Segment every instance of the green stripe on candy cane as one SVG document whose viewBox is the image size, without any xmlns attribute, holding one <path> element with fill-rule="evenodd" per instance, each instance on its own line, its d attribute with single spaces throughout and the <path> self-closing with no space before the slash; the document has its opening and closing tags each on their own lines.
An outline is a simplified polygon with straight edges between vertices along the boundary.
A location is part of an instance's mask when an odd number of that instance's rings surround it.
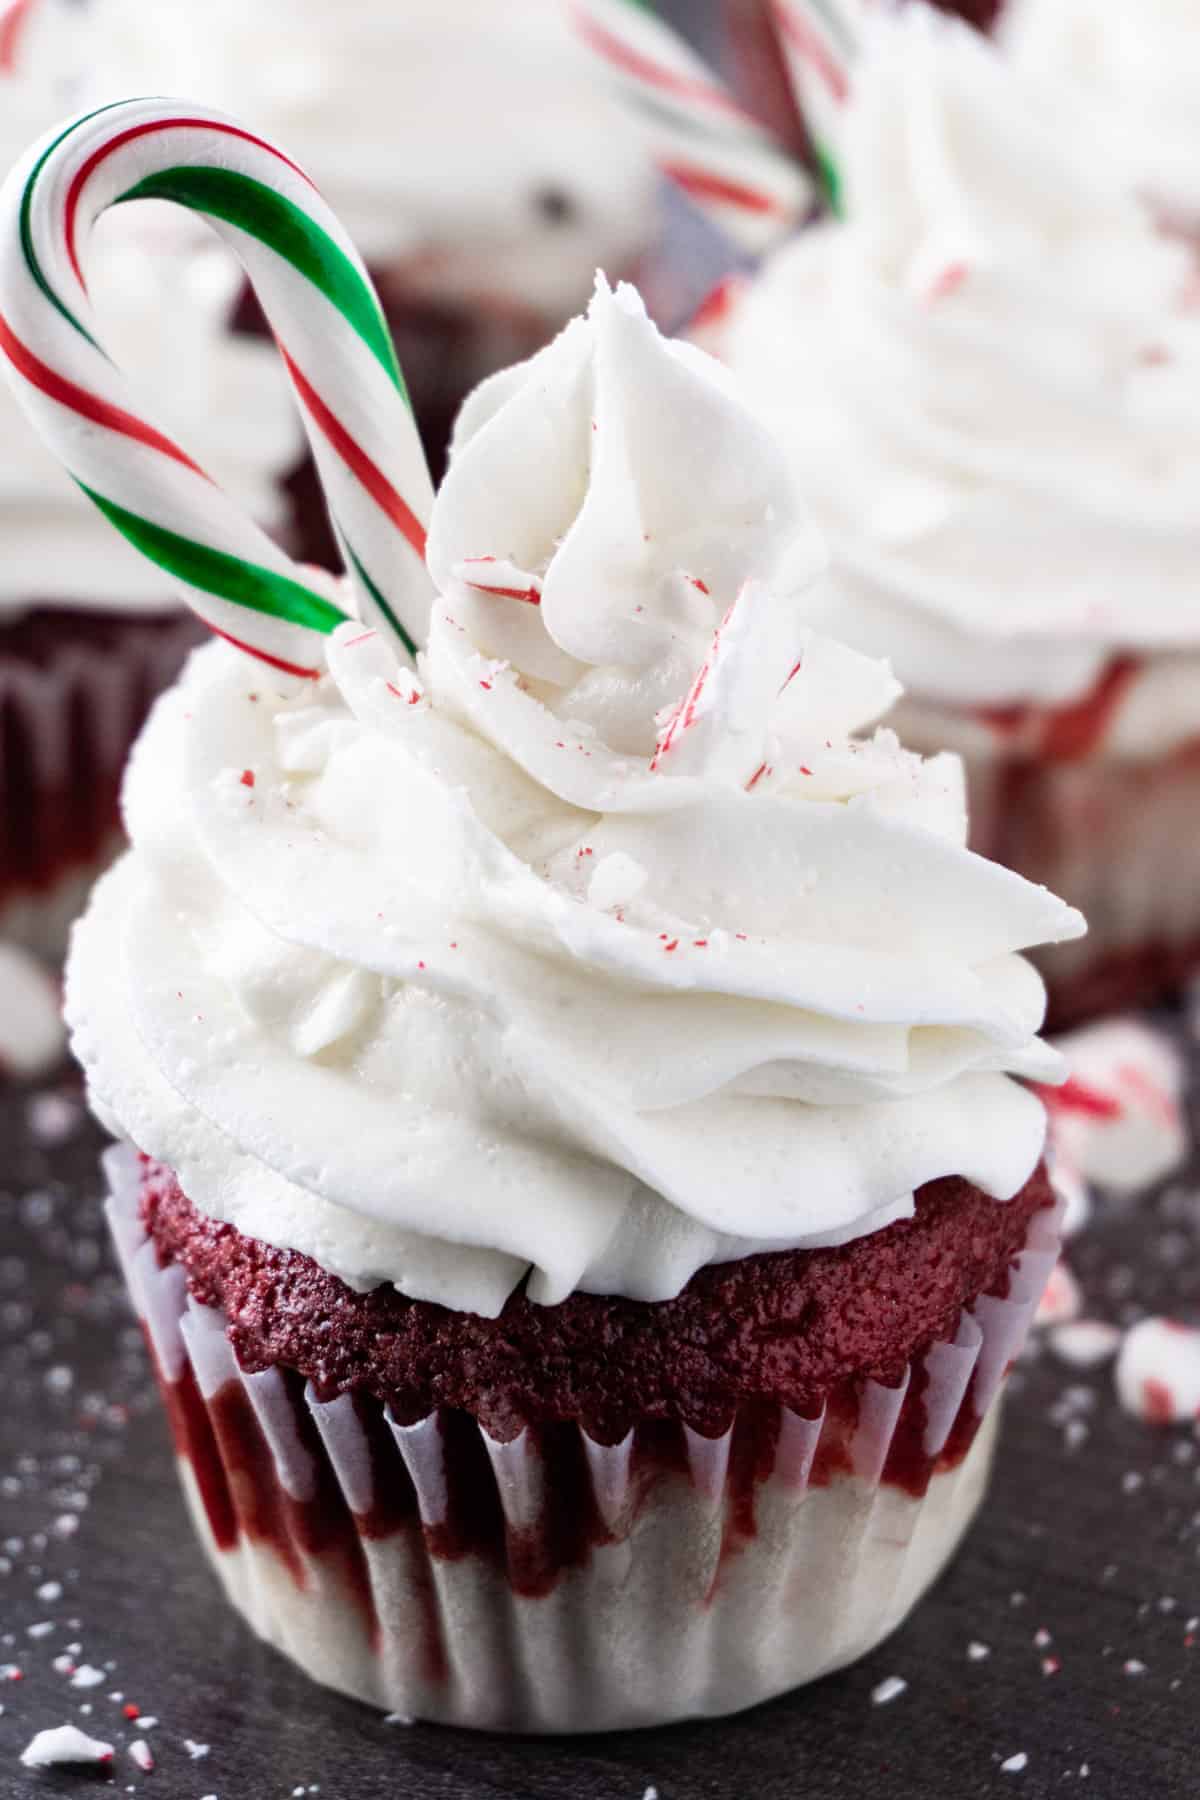
<svg viewBox="0 0 1200 1800">
<path fill-rule="evenodd" d="M 859 0 L 771 0 L 771 9 L 792 86 L 811 139 L 821 188 L 834 216 L 844 216 L 844 198 L 839 155 L 844 110 L 852 89 L 851 73 L 859 54 L 861 15 Z"/>
<path fill-rule="evenodd" d="M 352 262 L 323 229 L 291 201 L 252 177 L 221 168 L 182 166 L 154 172 L 121 195 L 120 203 L 146 199 L 169 200 L 237 227 L 272 248 L 332 303 L 362 340 L 410 406 L 408 394 L 382 308 Z"/>
<path fill-rule="evenodd" d="M 298 582 L 185 537 L 141 517 L 80 482 L 80 488 L 120 534 L 153 563 L 189 585 L 246 608 L 327 636 L 347 619 L 336 605 Z"/>
<path fill-rule="evenodd" d="M 316 677 L 325 663 L 315 641 L 343 618 L 324 590 L 246 519 L 176 444 L 128 404 L 125 380 L 97 342 L 78 248 L 105 209 L 134 198 L 167 198 L 207 217 L 240 254 L 275 330 L 288 339 L 287 366 L 306 406 L 305 420 L 342 538 L 355 546 L 348 560 L 362 615 L 409 655 L 427 619 L 432 587 L 424 562 L 424 537 L 432 490 L 404 385 L 379 303 L 350 241 L 302 172 L 273 146 L 220 115 L 156 100 L 118 103 L 77 120 L 11 177 L 2 200 L 17 256 L 0 241 L 0 342 L 18 398 L 94 504 L 143 554 L 179 582 L 208 626 L 279 670 Z"/>
</svg>

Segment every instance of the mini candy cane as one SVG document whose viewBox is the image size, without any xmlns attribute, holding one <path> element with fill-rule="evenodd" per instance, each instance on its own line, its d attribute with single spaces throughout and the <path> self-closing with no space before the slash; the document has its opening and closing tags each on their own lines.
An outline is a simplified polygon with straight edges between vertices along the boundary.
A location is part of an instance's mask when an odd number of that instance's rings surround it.
<svg viewBox="0 0 1200 1800">
<path fill-rule="evenodd" d="M 795 93 L 809 131 L 827 199 L 835 212 L 841 211 L 841 179 L 838 160 L 843 129 L 843 112 L 851 90 L 851 72 L 859 54 L 863 0 L 770 0 Z"/>
<path fill-rule="evenodd" d="M 581 38 L 600 59 L 645 123 L 660 168 L 747 253 L 759 254 L 786 236 L 811 208 L 815 194 L 806 172 L 738 103 L 694 51 L 641 0 L 572 0 L 572 13 Z"/>
<path fill-rule="evenodd" d="M 97 342 L 85 277 L 86 246 L 97 219 L 114 204 L 140 198 L 170 199 L 206 217 L 240 256 L 268 316 L 301 406 L 361 614 L 409 653 L 427 625 L 432 587 L 424 565 L 425 531 L 433 489 L 379 300 L 349 239 L 307 178 L 280 150 L 215 111 L 162 99 L 142 99 L 106 107 L 77 119 L 22 159 L 0 196 L 0 362 L 32 423 L 97 507 L 133 545 L 175 579 L 208 627 L 285 674 L 314 678 L 324 669 L 319 639 L 343 619 L 320 577 L 293 564 L 144 412 L 134 390 Z"/>
</svg>

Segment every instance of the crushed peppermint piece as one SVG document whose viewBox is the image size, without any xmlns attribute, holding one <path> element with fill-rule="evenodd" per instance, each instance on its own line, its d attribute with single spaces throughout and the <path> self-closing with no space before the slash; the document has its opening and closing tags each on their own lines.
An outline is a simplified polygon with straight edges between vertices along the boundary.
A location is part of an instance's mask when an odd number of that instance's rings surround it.
<svg viewBox="0 0 1200 1800">
<path fill-rule="evenodd" d="M 72 1687 L 90 1689 L 101 1684 L 105 1681 L 105 1672 L 91 1665 L 83 1664 L 76 1669 L 71 1680 Z"/>
<path fill-rule="evenodd" d="M 978 1641 L 971 1641 L 967 1647 L 967 1659 L 972 1662 L 979 1662 L 987 1659 L 991 1654 L 991 1647 Z"/>
<path fill-rule="evenodd" d="M 43 1621 L 30 1625 L 27 1629 L 27 1635 L 33 1638 L 38 1639 L 51 1635 L 56 1628 L 54 1621 Z"/>
<path fill-rule="evenodd" d="M 200 1760 L 209 1755 L 211 1745 L 184 1738 L 184 1746 L 191 1760 Z"/>
<path fill-rule="evenodd" d="M 892 1675 L 873 1687 L 871 1694 L 872 1704 L 878 1706 L 888 1704 L 900 1697 L 907 1690 L 908 1684 L 904 1678 Z"/>
<path fill-rule="evenodd" d="M 1129 1677 L 1139 1677 L 1147 1672 L 1147 1665 L 1141 1660 L 1134 1658 L 1129 1658 L 1123 1665 L 1123 1672 Z"/>
<path fill-rule="evenodd" d="M 1122 1408 L 1150 1424 L 1169 1425 L 1200 1417 L 1200 1331 L 1163 1317 L 1151 1317 L 1133 1326 L 1122 1341 L 1115 1371 L 1116 1388 Z"/>
<path fill-rule="evenodd" d="M 37 1590 L 37 1598 L 42 1601 L 48 1603 L 55 1601 L 61 1598 L 63 1590 L 61 1584 L 56 1581 L 49 1581 L 42 1584 Z"/>
<path fill-rule="evenodd" d="M 1028 1755 L 1024 1752 L 1018 1752 L 1000 1764 L 1002 1773 L 1019 1773 L 1024 1771 L 1028 1765 Z"/>
<path fill-rule="evenodd" d="M 412 1727 L 415 1723 L 415 1719 L 408 1715 L 397 1712 L 393 1712 L 386 1715 L 384 1719 L 385 1725 L 393 1726 Z"/>
<path fill-rule="evenodd" d="M 89 1737 L 73 1725 L 68 1724 L 38 1732 L 21 1754 L 20 1760 L 25 1767 L 38 1769 L 66 1765 L 100 1764 L 112 1761 L 113 1749 L 110 1744 Z"/>
<path fill-rule="evenodd" d="M 145 1773 L 154 1772 L 155 1762 L 152 1752 L 144 1740 L 138 1738 L 128 1746 L 128 1753 L 132 1761 Z"/>
</svg>

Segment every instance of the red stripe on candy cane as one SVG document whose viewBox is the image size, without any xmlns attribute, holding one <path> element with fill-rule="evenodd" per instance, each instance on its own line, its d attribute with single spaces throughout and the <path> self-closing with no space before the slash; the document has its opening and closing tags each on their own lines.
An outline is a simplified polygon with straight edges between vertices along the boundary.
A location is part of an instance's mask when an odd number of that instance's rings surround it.
<svg viewBox="0 0 1200 1800">
<path fill-rule="evenodd" d="M 332 447 L 385 514 L 396 526 L 418 556 L 424 559 L 426 547 L 426 533 L 419 520 L 376 463 L 370 458 L 317 393 L 282 344 L 277 340 L 278 348 L 304 406 Z"/>
<path fill-rule="evenodd" d="M 787 5 L 778 5 L 776 12 L 783 33 L 801 56 L 811 64 L 837 102 L 844 103 L 848 98 L 849 84 L 845 74 L 828 50 L 815 29 Z"/>
<path fill-rule="evenodd" d="M 22 32 L 35 5 L 37 0 L 12 0 L 0 12 L 0 73 L 11 74 L 16 70 L 19 43 Z"/>
<path fill-rule="evenodd" d="M 744 114 L 736 102 L 718 86 L 709 82 L 679 75 L 626 44 L 587 16 L 581 8 L 575 8 L 576 21 L 583 36 L 613 65 L 661 90 L 702 104 L 744 122 Z"/>
<path fill-rule="evenodd" d="M 4 318 L 0 315 L 0 348 L 23 378 L 49 398 L 92 423 L 139 442 L 171 459 L 209 482 L 206 472 L 171 440 L 135 416 L 64 378 L 34 355 L 12 332 Z"/>
<path fill-rule="evenodd" d="M 69 262 L 81 288 L 87 290 L 77 252 L 78 210 L 83 191 L 92 175 L 112 154 L 132 142 L 170 130 L 195 129 L 208 133 L 220 133 L 250 144 L 266 152 L 293 171 L 310 187 L 315 186 L 304 170 L 266 140 L 235 125 L 209 119 L 183 116 L 175 118 L 154 121 L 131 127 L 100 146 L 75 174 L 67 194 L 64 213 L 64 228 Z"/>
<path fill-rule="evenodd" d="M 761 214 L 776 213 L 783 215 L 789 210 L 776 198 L 759 190 L 703 170 L 664 159 L 659 163 L 663 173 L 685 192 L 697 198 L 710 199 L 736 207 L 744 211 Z"/>
<path fill-rule="evenodd" d="M 286 674 L 309 680 L 319 680 L 323 671 L 291 663 L 256 647 L 206 620 L 207 628 L 216 636 L 259 661 Z"/>
</svg>

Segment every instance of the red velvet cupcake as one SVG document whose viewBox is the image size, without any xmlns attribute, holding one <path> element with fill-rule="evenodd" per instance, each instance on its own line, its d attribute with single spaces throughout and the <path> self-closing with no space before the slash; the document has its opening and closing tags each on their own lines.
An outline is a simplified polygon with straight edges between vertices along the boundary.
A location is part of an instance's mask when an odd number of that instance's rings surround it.
<svg viewBox="0 0 1200 1800">
<path fill-rule="evenodd" d="M 1057 1213 L 1041 1161 L 1046 1114 L 1023 1078 L 1054 1081 L 1059 1059 L 1037 1039 L 1045 995 L 1021 948 L 1083 929 L 1069 907 L 966 850 L 961 773 L 953 757 L 922 761 L 872 725 L 897 694 L 888 670 L 800 626 L 798 600 L 823 569 L 784 458 L 707 357 L 659 337 L 633 290 L 599 286 L 591 311 L 532 362 L 486 382 L 466 404 L 427 536 L 433 621 L 415 671 L 380 630 L 347 622 L 327 642 L 327 674 L 298 691 L 223 642 L 195 656 L 134 750 L 124 796 L 133 849 L 98 886 L 72 944 L 67 1011 L 97 1113 L 126 1143 L 111 1158 L 114 1229 L 155 1357 L 197 1530 L 230 1598 L 251 1625 L 321 1681 L 402 1714 L 480 1727 L 564 1732 L 654 1723 L 741 1708 L 858 1657 L 896 1626 L 952 1555 L 987 1482 L 1001 1388 L 1055 1255 Z"/>
</svg>

